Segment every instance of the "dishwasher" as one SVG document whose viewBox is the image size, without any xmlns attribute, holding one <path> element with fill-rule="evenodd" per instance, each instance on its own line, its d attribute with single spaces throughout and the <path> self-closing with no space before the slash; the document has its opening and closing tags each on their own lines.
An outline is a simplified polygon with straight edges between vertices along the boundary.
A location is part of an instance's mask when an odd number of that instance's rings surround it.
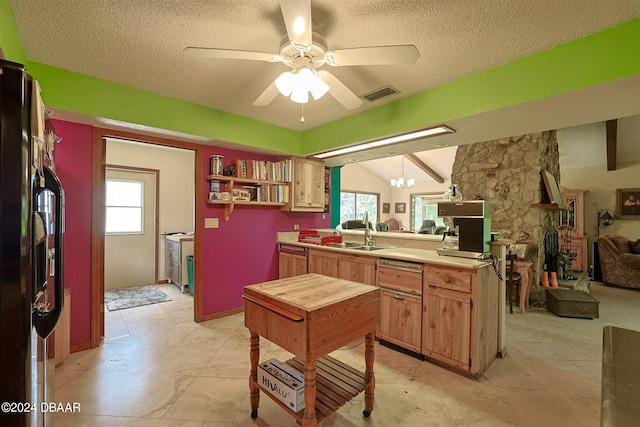
<svg viewBox="0 0 640 427">
<path fill-rule="evenodd" d="M 408 350 L 415 356 L 420 358 L 422 333 L 422 289 L 424 264 L 392 259 L 381 258 L 379 262 L 380 311 L 380 321 L 377 336 L 381 344 L 391 343 L 398 347 Z"/>
</svg>

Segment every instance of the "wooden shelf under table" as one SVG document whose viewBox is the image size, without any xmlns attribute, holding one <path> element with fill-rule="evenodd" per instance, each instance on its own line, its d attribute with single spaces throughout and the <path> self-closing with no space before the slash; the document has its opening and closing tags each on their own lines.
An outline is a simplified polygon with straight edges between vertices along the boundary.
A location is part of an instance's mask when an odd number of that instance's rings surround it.
<svg viewBox="0 0 640 427">
<path fill-rule="evenodd" d="M 315 403 L 316 417 L 318 423 L 346 404 L 365 389 L 367 384 L 364 373 L 330 356 L 324 356 L 317 361 L 316 370 L 316 399 Z M 263 388 L 260 384 L 256 383 L 263 393 L 292 415 L 298 424 L 302 423 L 305 410 L 303 409 L 296 413 Z M 298 358 L 293 358 L 284 362 L 300 372 L 304 372 L 304 362 Z"/>
</svg>

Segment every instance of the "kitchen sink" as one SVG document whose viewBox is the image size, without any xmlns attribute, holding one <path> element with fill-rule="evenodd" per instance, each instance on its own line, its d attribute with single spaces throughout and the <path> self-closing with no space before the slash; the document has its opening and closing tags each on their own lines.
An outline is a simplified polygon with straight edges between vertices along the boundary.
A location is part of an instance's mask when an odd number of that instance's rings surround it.
<svg viewBox="0 0 640 427">
<path fill-rule="evenodd" d="M 373 246 L 359 245 L 361 246 L 356 246 L 349 249 L 367 251 L 373 251 L 393 248 L 389 246 Z"/>
<path fill-rule="evenodd" d="M 328 245 L 328 246 L 336 248 L 353 248 L 358 246 L 362 246 L 362 244 L 361 243 L 349 242 L 343 242 L 341 243 L 334 244 Z"/>
</svg>

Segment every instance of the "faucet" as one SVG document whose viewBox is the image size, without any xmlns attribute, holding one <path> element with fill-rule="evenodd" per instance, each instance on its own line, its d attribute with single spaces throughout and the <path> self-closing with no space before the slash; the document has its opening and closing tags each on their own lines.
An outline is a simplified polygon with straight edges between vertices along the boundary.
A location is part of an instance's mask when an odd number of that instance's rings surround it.
<svg viewBox="0 0 640 427">
<path fill-rule="evenodd" d="M 363 224 L 365 224 L 364 242 L 365 246 L 373 246 L 376 244 L 375 243 L 372 238 L 369 220 L 368 215 L 368 211 L 364 212 Z"/>
</svg>

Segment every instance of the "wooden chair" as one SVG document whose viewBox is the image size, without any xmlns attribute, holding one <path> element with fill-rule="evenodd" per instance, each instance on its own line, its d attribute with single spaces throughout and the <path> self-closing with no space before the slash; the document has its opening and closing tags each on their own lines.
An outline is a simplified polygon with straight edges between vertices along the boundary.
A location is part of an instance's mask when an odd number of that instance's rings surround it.
<svg viewBox="0 0 640 427">
<path fill-rule="evenodd" d="M 518 258 L 518 254 L 512 254 L 510 251 L 506 256 L 506 278 L 505 282 L 506 286 L 507 297 L 509 304 L 510 310 L 510 314 L 513 314 L 513 305 L 514 291 L 517 291 L 518 295 L 520 294 L 521 290 L 521 274 L 515 271 L 514 263 Z"/>
</svg>

